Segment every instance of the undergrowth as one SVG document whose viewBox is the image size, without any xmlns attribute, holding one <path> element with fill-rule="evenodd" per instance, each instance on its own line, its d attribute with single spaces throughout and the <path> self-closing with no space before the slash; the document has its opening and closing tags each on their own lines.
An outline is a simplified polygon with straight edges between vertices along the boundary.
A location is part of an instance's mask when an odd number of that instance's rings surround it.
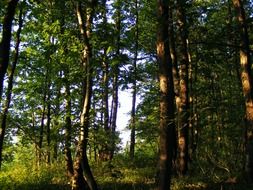
<svg viewBox="0 0 253 190">
<path fill-rule="evenodd" d="M 6 165 L 5 166 L 0 173 L 0 189 L 3 190 L 70 190 L 65 170 L 64 163 L 58 162 L 60 163 L 55 163 L 49 166 L 44 165 L 35 167 L 33 163 L 24 164 L 20 163 L 14 163 Z M 117 158 L 110 162 L 94 163 L 91 164 L 94 175 L 100 190 L 153 190 L 155 187 L 155 180 L 156 168 L 150 166 L 156 166 L 151 162 L 149 166 L 139 165 L 133 161 L 121 158 Z M 171 190 L 249 190 L 253 189 L 253 186 L 247 183 L 242 176 L 239 175 L 234 177 L 229 181 L 224 178 L 220 177 L 220 179 L 215 181 L 211 176 L 205 176 L 202 174 L 197 172 L 191 171 L 191 176 L 182 177 L 174 176 L 172 178 L 172 185 Z"/>
</svg>

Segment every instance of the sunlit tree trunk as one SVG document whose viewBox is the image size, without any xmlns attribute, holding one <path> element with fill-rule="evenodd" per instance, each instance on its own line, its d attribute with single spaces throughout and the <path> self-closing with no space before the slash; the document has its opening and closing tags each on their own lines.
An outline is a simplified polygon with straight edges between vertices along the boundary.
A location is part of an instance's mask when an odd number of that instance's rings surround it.
<svg viewBox="0 0 253 190">
<path fill-rule="evenodd" d="M 170 189 L 171 173 L 172 162 L 175 144 L 175 136 L 174 109 L 174 89 L 172 71 L 172 63 L 170 55 L 169 43 L 168 30 L 168 1 L 160 0 L 157 1 L 158 9 L 158 21 L 157 44 L 157 56 L 159 67 L 159 72 L 160 94 L 160 115 L 159 138 L 159 160 L 158 165 L 157 186 L 156 190 L 165 190 Z"/>
<path fill-rule="evenodd" d="M 93 73 L 92 64 L 92 48 L 90 43 L 91 29 L 92 21 L 95 7 L 97 2 L 92 0 L 91 4 L 84 9 L 82 7 L 82 3 L 78 1 L 76 12 L 80 29 L 80 32 L 82 36 L 85 47 L 84 48 L 82 57 L 82 61 L 84 73 L 84 84 L 83 105 L 80 120 L 80 132 L 78 144 L 77 146 L 76 157 L 74 164 L 74 174 L 72 180 L 72 190 L 79 190 L 88 188 L 91 190 L 97 190 L 97 185 L 94 178 L 89 165 L 87 156 L 87 152 L 88 134 L 90 122 L 90 113 L 89 115 L 91 105 L 92 87 L 92 77 Z M 86 14 L 84 16 L 82 11 Z"/>
<path fill-rule="evenodd" d="M 9 77 L 8 85 L 6 94 L 6 98 L 2 112 L 2 118 L 0 132 L 0 168 L 1 170 L 2 160 L 2 156 L 4 137 L 6 128 L 6 124 L 9 108 L 11 101 L 12 91 L 13 87 L 14 75 L 16 68 L 16 66 L 18 62 L 19 52 L 20 36 L 23 23 L 22 13 L 22 9 L 21 8 L 19 15 L 19 26 L 17 31 L 16 38 L 15 52 L 14 59 L 12 64 L 11 71 Z"/>
<path fill-rule="evenodd" d="M 12 0 L 8 2 L 6 14 L 4 18 L 3 23 L 2 39 L 0 43 L 0 101 L 2 98 L 4 78 L 4 77 L 6 73 L 9 62 L 10 51 L 10 47 L 12 28 L 12 23 L 14 19 L 15 11 L 16 8 L 18 3 L 18 0 Z"/>
<path fill-rule="evenodd" d="M 249 42 L 248 29 L 245 12 L 242 1 L 240 0 L 233 0 L 233 4 L 235 8 L 239 24 L 239 30 L 241 38 L 240 42 L 240 55 L 241 75 L 241 79 L 243 91 L 245 99 L 245 119 L 247 131 L 246 140 L 246 152 L 247 160 L 246 165 L 247 173 L 249 177 L 250 180 L 253 181 L 253 126 L 253 98 L 252 79 L 251 68 L 250 49 Z"/>
<path fill-rule="evenodd" d="M 136 15 L 135 24 L 135 48 L 133 64 L 133 84 L 132 101 L 131 118 L 130 122 L 131 131 L 130 150 L 130 158 L 132 159 L 134 158 L 135 148 L 135 144 L 136 122 L 136 105 L 137 87 L 137 65 L 139 42 L 138 44 L 139 36 L 139 21 L 138 4 L 138 0 L 135 0 L 135 17 Z"/>
<path fill-rule="evenodd" d="M 187 46 L 188 34 L 186 23 L 185 8 L 186 4 L 185 0 L 178 0 L 177 3 L 178 29 L 179 27 L 179 57 L 180 57 L 179 61 L 179 65 L 180 71 L 179 70 L 180 80 L 179 84 L 180 94 L 180 99 L 178 111 L 179 112 L 179 116 L 178 143 L 178 159 L 177 168 L 179 175 L 185 175 L 187 171 L 188 167 L 188 148 L 189 114 L 189 97 L 188 93 L 189 89 L 188 85 L 189 69 L 188 44 Z"/>
</svg>

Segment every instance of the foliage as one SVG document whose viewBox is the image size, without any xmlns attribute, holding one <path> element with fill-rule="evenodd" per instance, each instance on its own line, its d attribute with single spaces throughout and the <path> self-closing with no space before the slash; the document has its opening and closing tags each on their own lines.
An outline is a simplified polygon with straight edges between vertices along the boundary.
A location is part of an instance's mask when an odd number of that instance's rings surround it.
<svg viewBox="0 0 253 190">
<path fill-rule="evenodd" d="M 99 0 L 92 25 L 91 43 L 92 49 L 92 75 L 93 89 L 87 153 L 96 179 L 102 189 L 151 189 L 155 187 L 156 167 L 158 156 L 159 96 L 159 90 L 157 77 L 156 42 L 156 1 L 138 0 L 138 10 L 134 9 L 136 1 L 108 0 L 105 7 Z M 3 167 L 0 173 L 0 189 L 68 189 L 64 160 L 64 148 L 67 143 L 65 138 L 66 130 L 66 118 L 70 115 L 71 123 L 71 137 L 70 142 L 72 155 L 75 159 L 75 149 L 79 137 L 78 132 L 80 128 L 80 113 L 83 105 L 84 81 L 85 73 L 81 64 L 84 46 L 79 30 L 75 10 L 75 1 L 67 0 L 63 2 L 59 0 L 32 1 L 21 1 L 25 14 L 24 25 L 21 35 L 21 41 L 19 61 L 17 66 L 12 99 L 7 120 L 7 129 L 4 142 L 3 153 Z M 188 0 L 185 9 L 189 38 L 189 55 L 191 59 L 189 72 L 190 112 L 189 147 L 190 159 L 188 176 L 179 178 L 174 171 L 174 177 L 172 181 L 172 189 L 248 189 L 243 170 L 245 161 L 245 127 L 244 118 L 245 112 L 244 99 L 242 95 L 239 62 L 239 35 L 233 7 L 231 1 L 226 0 Z M 106 131 L 104 114 L 108 111 L 111 119 L 113 106 L 111 102 L 114 94 L 114 78 L 117 74 L 119 92 L 132 89 L 134 80 L 137 82 L 138 105 L 136 107 L 136 133 L 135 156 L 133 160 L 129 160 L 129 144 L 122 148 L 118 130 L 112 132 L 111 125 Z M 176 53 L 179 53 L 179 24 L 177 18 L 177 7 L 171 0 L 172 22 L 174 29 Z M 135 22 L 137 11 L 139 18 L 139 30 L 137 66 L 137 75 L 135 78 L 133 64 L 134 60 L 136 27 Z M 252 1 L 244 1 L 249 25 L 250 42 L 252 47 Z M 106 162 L 99 160 L 99 152 L 107 150 L 114 151 L 114 158 Z M 2 32 L 2 21 L 5 14 L 6 1 L 0 1 L 0 32 Z M 104 100 L 106 89 L 108 93 L 108 110 L 105 110 Z M 38 165 L 38 150 L 43 154 L 42 164 Z M 106 69 L 108 69 L 108 86 L 103 82 Z M 47 166 L 45 162 L 46 155 L 51 153 L 51 159 Z M 71 103 L 70 114 L 66 108 L 67 100 Z M 16 18 L 13 29 L 14 35 L 18 23 Z M 178 122 L 178 113 L 175 111 L 175 121 Z M 66 87 L 71 88 L 68 96 Z M 14 36 L 11 45 L 15 44 Z M 38 148 L 41 139 L 42 147 Z M 0 102 L 1 110 L 4 102 Z M 231 179 L 237 179 L 232 184 Z M 11 59 L 14 54 L 12 48 Z M 109 64 L 105 70 L 105 63 Z M 7 85 L 8 76 L 5 81 Z M 47 126 L 50 117 L 50 122 Z"/>
</svg>

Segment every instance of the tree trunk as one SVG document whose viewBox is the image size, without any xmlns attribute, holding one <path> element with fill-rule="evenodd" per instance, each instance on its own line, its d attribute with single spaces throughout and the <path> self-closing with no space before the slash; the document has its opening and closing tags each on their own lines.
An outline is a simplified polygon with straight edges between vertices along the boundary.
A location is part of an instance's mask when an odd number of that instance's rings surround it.
<svg viewBox="0 0 253 190">
<path fill-rule="evenodd" d="M 77 148 L 76 159 L 74 165 L 74 174 L 72 180 L 72 190 L 76 190 L 87 189 L 87 185 L 90 190 L 98 190 L 97 185 L 90 169 L 87 156 L 87 150 L 89 123 L 90 116 L 89 114 L 91 105 L 92 87 L 92 76 L 93 72 L 92 67 L 92 48 L 90 43 L 91 27 L 93 14 L 96 3 L 96 1 L 92 1 L 91 7 L 86 7 L 86 15 L 82 15 L 82 11 L 83 11 L 81 2 L 78 3 L 76 11 L 81 34 L 83 38 L 85 47 L 83 53 L 82 60 L 84 72 L 84 81 L 85 86 L 83 91 L 85 92 L 84 96 L 82 111 L 80 121 L 80 134 Z"/>
<path fill-rule="evenodd" d="M 178 20 L 179 34 L 179 38 L 180 42 L 179 49 L 180 65 L 179 63 L 180 69 L 180 81 L 179 85 L 180 91 L 180 102 L 178 112 L 179 110 L 179 117 L 178 142 L 178 161 L 177 168 L 179 175 L 185 175 L 188 169 L 188 150 L 189 116 L 189 97 L 188 93 L 189 89 L 188 85 L 189 69 L 188 45 L 187 43 L 188 37 L 188 33 L 186 25 L 185 6 L 186 3 L 185 0 L 178 0 L 177 3 L 178 8 L 177 9 Z"/>
<path fill-rule="evenodd" d="M 43 145 L 43 138 L 44 132 L 45 120 L 46 104 L 46 100 L 47 94 L 46 89 L 44 89 L 43 100 L 42 104 L 43 104 L 42 110 L 41 121 L 40 129 L 39 140 L 38 145 L 39 151 L 39 155 L 38 153 L 39 158 L 37 159 L 38 161 L 38 163 L 36 164 L 40 165 L 42 161 L 42 157 L 43 153 L 42 149 Z M 47 80 L 47 73 L 46 75 L 46 82 Z"/>
<path fill-rule="evenodd" d="M 49 165 L 51 161 L 51 152 L 50 148 L 51 140 L 51 131 L 50 127 L 51 123 L 51 103 L 50 98 L 51 100 L 50 85 L 51 87 L 50 82 L 48 82 L 48 86 L 47 88 L 48 92 L 47 103 L 47 117 L 46 134 L 47 147 L 46 160 L 46 164 L 48 164 Z M 49 63 L 50 65 L 50 62 Z"/>
<path fill-rule="evenodd" d="M 109 105 L 108 101 L 109 97 L 109 65 L 107 57 L 107 53 L 108 45 L 105 45 L 104 50 L 102 64 L 103 68 L 102 81 L 102 87 L 103 91 L 102 98 L 102 108 L 101 119 L 103 124 L 103 128 L 105 132 L 106 136 L 106 139 L 103 145 L 101 150 L 99 150 L 99 156 L 100 160 L 106 161 L 110 159 L 111 139 L 111 132 L 109 126 Z M 106 0 L 103 0 L 102 3 L 102 8 L 103 6 L 102 12 L 103 20 L 103 24 L 105 28 L 103 32 L 103 37 L 105 40 L 108 34 L 107 29 L 107 13 Z"/>
<path fill-rule="evenodd" d="M 245 12 L 242 1 L 240 0 L 233 0 L 233 4 L 235 8 L 239 25 L 240 36 L 241 38 L 240 43 L 241 41 L 240 48 L 240 55 L 241 75 L 241 79 L 243 91 L 245 99 L 245 122 L 247 131 L 246 140 L 246 153 L 247 161 L 246 165 L 247 173 L 249 178 L 253 183 L 253 101 L 252 76 L 251 72 L 250 51 L 248 29 Z"/>
<path fill-rule="evenodd" d="M 2 160 L 2 156 L 4 137 L 6 128 L 6 124 L 9 108 L 11 100 L 13 86 L 14 76 L 16 68 L 16 66 L 18 62 L 19 52 L 20 36 L 23 23 L 23 21 L 22 14 L 23 16 L 22 9 L 21 8 L 19 15 L 19 26 L 17 31 L 16 38 L 15 52 L 14 59 L 12 65 L 11 72 L 9 78 L 6 96 L 6 100 L 4 105 L 2 113 L 2 117 L 0 133 L 0 168 L 1 170 Z"/>
<path fill-rule="evenodd" d="M 138 0 L 135 0 L 135 9 L 136 13 L 135 28 L 136 26 L 135 33 L 135 48 L 134 57 L 133 70 L 134 68 L 133 75 L 133 85 L 132 100 L 131 119 L 130 128 L 131 126 L 131 133 L 130 150 L 130 158 L 132 159 L 134 158 L 135 148 L 135 143 L 136 119 L 136 105 L 137 87 L 137 78 L 137 68 L 138 50 L 139 46 L 138 42 L 139 38 L 139 21 L 138 4 Z"/>
<path fill-rule="evenodd" d="M 65 86 L 66 90 L 65 94 L 66 106 L 66 110 L 65 127 L 65 145 L 64 149 L 65 153 L 65 157 L 67 172 L 67 174 L 70 179 L 72 178 L 74 173 L 73 168 L 73 162 L 71 152 L 71 148 L 70 150 L 71 144 L 71 105 L 70 88 L 68 79 L 68 75 L 69 76 L 68 71 L 64 73 L 65 78 L 66 76 Z"/>
<path fill-rule="evenodd" d="M 7 7 L 7 11 L 3 21 L 3 26 L 2 39 L 0 43 L 0 100 L 2 99 L 3 87 L 4 81 L 4 77 L 6 73 L 9 62 L 10 50 L 11 35 L 12 29 L 12 23 L 14 18 L 15 12 L 18 2 L 18 0 L 10 0 Z"/>
<path fill-rule="evenodd" d="M 159 154 L 157 186 L 157 190 L 165 190 L 170 189 L 171 173 L 172 162 L 176 140 L 175 136 L 174 109 L 174 89 L 172 71 L 172 63 L 170 55 L 168 31 L 168 1 L 158 0 L 158 21 L 157 44 L 157 55 L 159 67 L 159 72 L 160 94 L 160 115 L 159 138 Z"/>
<path fill-rule="evenodd" d="M 118 110 L 118 103 L 119 105 L 118 98 L 118 90 L 119 86 L 118 82 L 119 72 L 119 64 L 115 64 L 112 69 L 113 69 L 113 86 L 112 103 L 112 107 L 110 117 L 110 127 L 112 136 L 112 148 L 110 156 L 110 159 L 112 159 L 114 155 L 115 147 L 115 141 L 114 137 L 116 129 L 117 116 Z M 119 60 L 121 55 L 120 50 L 120 45 L 121 37 L 120 39 L 121 29 L 121 8 L 120 1 L 117 1 L 116 14 L 116 19 L 115 23 L 116 27 L 116 37 L 117 35 L 116 44 L 116 55 L 119 62 Z"/>
</svg>

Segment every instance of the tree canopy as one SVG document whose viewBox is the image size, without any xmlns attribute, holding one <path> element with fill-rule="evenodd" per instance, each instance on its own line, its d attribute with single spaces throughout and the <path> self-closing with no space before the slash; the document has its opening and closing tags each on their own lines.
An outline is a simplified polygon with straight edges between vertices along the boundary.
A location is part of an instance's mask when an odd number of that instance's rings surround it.
<svg viewBox="0 0 253 190">
<path fill-rule="evenodd" d="M 249 0 L 149 0 L 83 0 L 2 0 L 0 4 L 0 166 L 0 187 L 4 189 L 143 189 L 251 189 L 253 180 L 253 110 L 252 65 L 253 27 L 252 22 L 253 2 Z M 128 121 L 127 126 L 121 126 L 122 116 L 118 113 L 124 102 L 131 102 L 127 115 Z M 126 143 L 119 137 L 130 134 L 126 130 L 131 132 Z M 127 97 L 121 96 L 121 92 L 127 92 Z"/>
</svg>

